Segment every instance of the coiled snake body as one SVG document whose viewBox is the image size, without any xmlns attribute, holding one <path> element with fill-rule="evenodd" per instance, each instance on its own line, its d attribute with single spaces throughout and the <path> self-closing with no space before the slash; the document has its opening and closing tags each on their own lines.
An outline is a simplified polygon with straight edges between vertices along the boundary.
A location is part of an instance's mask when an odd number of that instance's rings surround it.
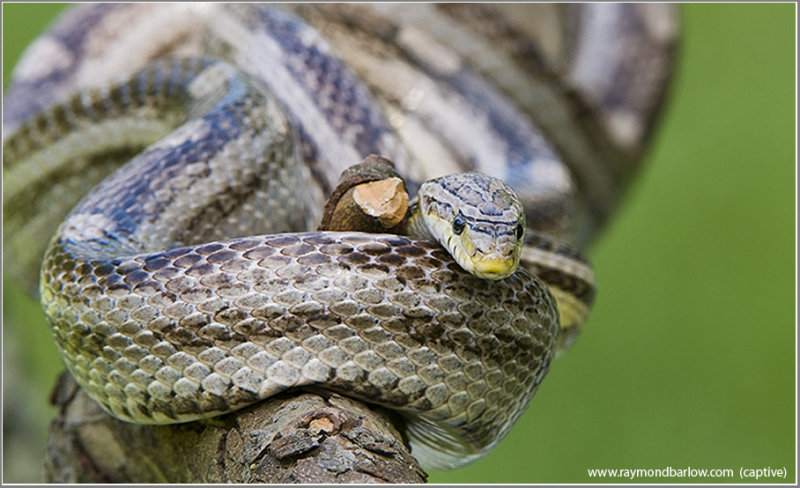
<svg viewBox="0 0 800 488">
<path fill-rule="evenodd" d="M 293 13 L 270 5 L 186 6 L 166 5 L 85 5 L 67 15 L 31 48 L 5 101 L 4 206 L 7 265 L 25 280 L 41 262 L 40 298 L 70 373 L 93 397 L 118 418 L 143 423 L 181 422 L 228 412 L 292 387 L 315 385 L 399 410 L 405 417 L 414 454 L 427 466 L 449 468 L 471 461 L 495 445 L 523 412 L 546 373 L 559 340 L 563 348 L 573 339 L 593 299 L 593 277 L 585 260 L 554 237 L 584 245 L 610 213 L 643 146 L 660 98 L 673 37 L 671 16 L 656 20 L 649 7 L 580 8 L 572 12 L 589 32 L 611 22 L 626 39 L 627 52 L 598 53 L 611 73 L 588 77 L 592 39 L 561 37 L 563 53 L 571 53 L 572 90 L 553 89 L 545 53 L 537 51 L 536 36 L 517 23 L 513 6 L 292 6 Z M 388 156 L 410 182 L 473 168 L 506 180 L 522 198 L 528 230 L 521 256 L 522 267 L 506 279 L 484 281 L 464 271 L 436 242 L 386 234 L 313 232 L 324 200 L 343 169 L 372 153 Z M 613 98 L 621 80 L 641 89 L 623 101 Z M 631 61 L 651 56 L 651 73 L 640 77 Z M 522 81 L 543 85 L 545 96 L 538 98 Z M 569 144 L 558 141 L 573 130 Z"/>
</svg>

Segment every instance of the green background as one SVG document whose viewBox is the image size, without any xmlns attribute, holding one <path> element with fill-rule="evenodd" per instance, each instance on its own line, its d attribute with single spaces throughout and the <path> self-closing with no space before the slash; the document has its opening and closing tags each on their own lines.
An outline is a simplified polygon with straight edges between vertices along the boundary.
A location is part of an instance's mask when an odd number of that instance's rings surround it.
<svg viewBox="0 0 800 488">
<path fill-rule="evenodd" d="M 618 216 L 590 253 L 598 279 L 599 296 L 586 328 L 571 352 L 556 361 L 532 404 L 504 442 L 483 459 L 454 473 L 431 473 L 431 482 L 591 482 L 587 468 L 733 468 L 737 476 L 719 479 L 638 479 L 635 481 L 738 481 L 739 467 L 787 468 L 787 478 L 768 478 L 760 481 L 791 482 L 795 476 L 796 325 L 795 306 L 795 6 L 791 4 L 693 4 L 681 6 L 683 29 L 680 57 L 671 97 L 645 167 Z M 4 481 L 38 481 L 47 423 L 54 412 L 45 408 L 48 391 L 61 367 L 38 306 L 5 280 L 4 333 L 26 333 L 30 339 L 18 350 L 4 352 L 6 435 L 9 428 L 8 410 L 13 402 L 29 402 L 23 407 L 37 416 L 24 437 L 4 446 Z M 58 5 L 3 5 L 4 83 L 20 52 L 54 15 Z M 9 396 L 9 375 L 35 385 L 30 391 Z M 607 478 L 593 481 L 618 482 L 623 480 Z"/>
</svg>

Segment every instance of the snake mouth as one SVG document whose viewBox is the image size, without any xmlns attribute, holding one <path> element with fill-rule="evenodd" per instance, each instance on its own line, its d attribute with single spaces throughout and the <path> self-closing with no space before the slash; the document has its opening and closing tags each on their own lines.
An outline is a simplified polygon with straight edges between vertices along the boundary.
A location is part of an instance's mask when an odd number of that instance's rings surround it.
<svg viewBox="0 0 800 488">
<path fill-rule="evenodd" d="M 497 280 L 505 278 L 511 275 L 516 270 L 518 261 L 511 257 L 506 258 L 486 258 L 478 259 L 473 261 L 473 274 L 478 277 L 486 279 Z"/>
</svg>

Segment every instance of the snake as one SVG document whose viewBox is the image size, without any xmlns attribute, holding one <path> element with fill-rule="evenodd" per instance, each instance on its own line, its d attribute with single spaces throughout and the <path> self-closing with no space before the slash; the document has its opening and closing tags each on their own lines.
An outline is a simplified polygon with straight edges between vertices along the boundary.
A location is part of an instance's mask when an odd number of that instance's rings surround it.
<svg viewBox="0 0 800 488">
<path fill-rule="evenodd" d="M 229 413 L 292 388 L 323 388 L 399 412 L 414 456 L 426 467 L 448 470 L 479 459 L 501 441 L 528 406 L 556 356 L 573 342 L 594 300 L 594 273 L 581 252 L 612 214 L 644 151 L 668 81 L 676 24 L 670 11 L 655 5 L 499 6 L 464 4 L 421 5 L 87 4 L 70 10 L 28 49 L 4 98 L 4 268 L 38 294 L 63 361 L 80 386 L 107 411 L 121 420 L 147 424 L 180 423 Z M 323 204 L 344 169 L 370 153 L 390 158 L 415 192 L 405 235 L 344 231 L 315 231 Z"/>
</svg>

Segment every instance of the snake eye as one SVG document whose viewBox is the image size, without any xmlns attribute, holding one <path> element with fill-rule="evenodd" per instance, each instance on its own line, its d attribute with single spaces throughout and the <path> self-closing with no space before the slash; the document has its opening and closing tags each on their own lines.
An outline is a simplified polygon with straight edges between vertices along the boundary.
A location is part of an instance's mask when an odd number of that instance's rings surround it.
<svg viewBox="0 0 800 488">
<path fill-rule="evenodd" d="M 519 223 L 516 228 L 515 230 L 517 239 L 521 239 L 524 235 L 525 231 L 525 229 L 522 223 Z"/>
<path fill-rule="evenodd" d="M 453 221 L 452 226 L 452 230 L 455 235 L 460 235 L 464 231 L 465 225 L 465 220 L 460 210 Z"/>
</svg>

